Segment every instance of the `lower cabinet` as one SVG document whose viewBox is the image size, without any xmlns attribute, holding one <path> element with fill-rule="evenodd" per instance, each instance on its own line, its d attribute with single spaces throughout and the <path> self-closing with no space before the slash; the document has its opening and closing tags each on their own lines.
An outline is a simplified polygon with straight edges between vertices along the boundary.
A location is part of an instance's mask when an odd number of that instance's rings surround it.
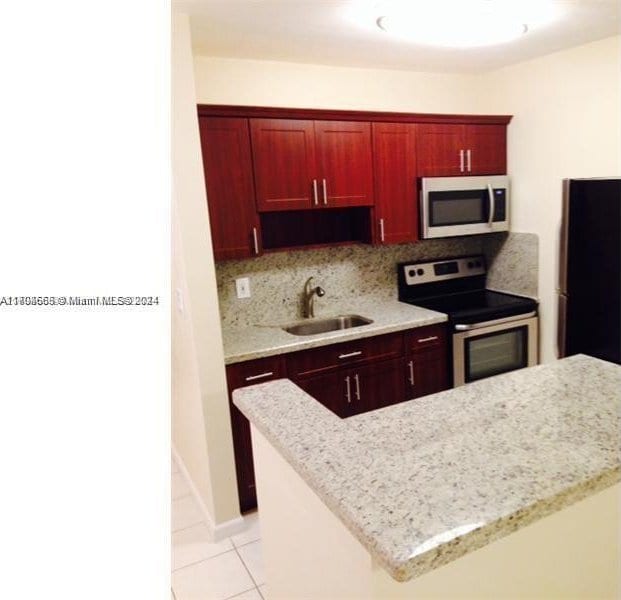
<svg viewBox="0 0 621 600">
<path fill-rule="evenodd" d="M 235 459 L 236 472 L 240 509 L 242 513 L 250 511 L 257 507 L 257 502 L 250 429 L 250 424 L 246 418 L 232 402 L 232 391 L 239 388 L 280 378 L 286 377 L 284 356 L 272 357 L 239 363 L 227 366 L 226 370 L 230 412 Z"/>
<path fill-rule="evenodd" d="M 365 365 L 354 368 L 343 368 L 331 373 L 303 378 L 294 380 L 296 384 L 337 415 L 344 418 L 380 408 L 405 400 L 405 384 L 403 376 L 403 359 L 399 358 Z"/>
<path fill-rule="evenodd" d="M 257 504 L 249 422 L 232 403 L 231 394 L 235 389 L 280 378 L 287 377 L 342 419 L 443 390 L 448 388 L 446 330 L 445 325 L 434 325 L 417 329 L 331 345 L 304 351 L 239 363 L 227 366 L 227 378 L 240 507 L 242 513 L 256 508 Z"/>
</svg>

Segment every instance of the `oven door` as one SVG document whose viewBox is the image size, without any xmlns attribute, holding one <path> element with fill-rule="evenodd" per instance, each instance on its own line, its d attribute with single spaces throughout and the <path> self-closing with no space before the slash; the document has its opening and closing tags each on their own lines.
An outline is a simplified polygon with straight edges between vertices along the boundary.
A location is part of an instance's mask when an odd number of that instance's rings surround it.
<svg viewBox="0 0 621 600">
<path fill-rule="evenodd" d="M 453 382 L 455 387 L 463 384 L 499 374 L 538 364 L 538 319 L 533 312 L 528 315 L 524 315 L 469 325 L 456 325 L 452 339 L 453 345 Z"/>
<path fill-rule="evenodd" d="M 487 233 L 508 230 L 509 198 L 509 182 L 506 176 L 480 177 L 423 178 L 422 185 L 421 221 L 423 238 L 438 238 Z"/>
</svg>

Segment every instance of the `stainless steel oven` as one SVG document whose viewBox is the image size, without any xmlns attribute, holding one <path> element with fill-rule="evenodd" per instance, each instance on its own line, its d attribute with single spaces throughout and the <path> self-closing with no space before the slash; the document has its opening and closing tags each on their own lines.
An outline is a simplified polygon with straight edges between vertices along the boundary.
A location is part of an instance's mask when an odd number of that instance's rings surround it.
<svg viewBox="0 0 621 600">
<path fill-rule="evenodd" d="M 398 265 L 398 292 L 400 301 L 446 314 L 451 335 L 451 359 L 452 383 L 456 386 L 513 370 L 536 365 L 538 361 L 538 303 L 536 299 L 493 290 L 486 287 L 486 270 L 485 258 L 482 254 L 420 262 L 405 262 Z"/>
<path fill-rule="evenodd" d="M 439 238 L 505 231 L 509 228 L 510 191 L 508 176 L 468 176 L 464 177 L 434 177 L 422 179 L 420 210 L 421 232 L 423 238 Z"/>
<path fill-rule="evenodd" d="M 536 313 L 532 313 L 478 323 L 466 324 L 455 323 L 453 327 L 454 331 L 452 338 L 453 352 L 453 377 L 454 387 L 487 377 L 538 364 L 538 320 Z"/>
</svg>

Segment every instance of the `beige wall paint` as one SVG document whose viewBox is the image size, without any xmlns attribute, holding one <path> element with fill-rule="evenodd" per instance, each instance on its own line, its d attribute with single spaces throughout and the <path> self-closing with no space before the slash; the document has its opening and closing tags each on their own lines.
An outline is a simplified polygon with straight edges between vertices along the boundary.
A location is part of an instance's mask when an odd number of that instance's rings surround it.
<svg viewBox="0 0 621 600">
<path fill-rule="evenodd" d="M 536 233 L 539 237 L 539 288 L 541 320 L 541 359 L 546 362 L 556 359 L 558 253 L 561 216 L 562 178 L 612 176 L 621 176 L 621 38 L 613 37 L 571 49 L 489 73 L 485 80 L 484 111 L 513 114 L 514 118 L 509 128 L 508 147 L 508 166 L 512 179 L 512 227 L 515 231 Z"/>
<path fill-rule="evenodd" d="M 392 70 L 349 68 L 319 65 L 195 56 L 195 76 L 198 102 L 205 103 L 314 108 L 359 109 L 416 112 L 479 113 L 481 76 L 475 75 L 422 73 Z"/>
<path fill-rule="evenodd" d="M 202 168 L 188 16 L 173 13 L 172 50 L 172 76 L 173 259 L 172 372 L 172 432 L 173 442 L 216 528 L 239 517 L 232 443 L 215 273 Z"/>
</svg>

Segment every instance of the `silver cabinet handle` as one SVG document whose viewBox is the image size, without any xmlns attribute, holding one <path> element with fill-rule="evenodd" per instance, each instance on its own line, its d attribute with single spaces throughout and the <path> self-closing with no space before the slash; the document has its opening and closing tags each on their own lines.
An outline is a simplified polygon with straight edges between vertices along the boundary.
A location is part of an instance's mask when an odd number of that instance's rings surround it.
<svg viewBox="0 0 621 600">
<path fill-rule="evenodd" d="M 493 226 L 493 221 L 495 209 L 495 200 L 492 186 L 488 182 L 488 191 L 490 202 L 490 211 L 489 216 L 488 225 L 491 229 Z"/>
<path fill-rule="evenodd" d="M 324 205 L 327 205 L 328 204 L 327 193 L 327 186 L 326 179 L 322 179 L 323 197 L 323 201 Z"/>
<path fill-rule="evenodd" d="M 460 172 L 464 172 L 464 151 L 462 148 L 460 151 Z"/>
<path fill-rule="evenodd" d="M 350 376 L 346 376 L 345 380 L 346 384 L 346 398 L 348 403 L 351 403 L 351 393 L 350 380 Z"/>
<path fill-rule="evenodd" d="M 433 341 L 438 339 L 438 336 L 432 336 L 424 338 L 420 338 L 416 341 L 419 343 L 422 343 L 430 341 Z"/>
<path fill-rule="evenodd" d="M 313 179 L 313 189 L 314 205 L 316 206 L 319 204 L 318 199 L 318 195 L 317 180 L 315 179 Z"/>
<path fill-rule="evenodd" d="M 413 360 L 411 360 L 408 362 L 409 372 L 409 381 L 412 386 L 414 386 L 414 375 Z"/>
<path fill-rule="evenodd" d="M 355 351 L 353 352 L 339 355 L 338 357 L 339 359 L 343 359 L 360 355 L 362 354 L 362 351 Z"/>
<path fill-rule="evenodd" d="M 245 377 L 245 381 L 252 381 L 265 378 L 268 377 L 272 376 L 275 374 L 272 372 L 267 372 L 256 375 Z"/>
<path fill-rule="evenodd" d="M 356 399 L 359 400 L 361 399 L 360 392 L 360 388 L 359 375 L 355 373 L 354 377 L 356 385 L 356 390 L 355 395 L 356 393 Z"/>
<path fill-rule="evenodd" d="M 254 227 L 252 228 L 253 234 L 254 251 L 257 256 L 259 254 L 258 239 L 257 233 L 257 229 L 258 228 Z"/>
<path fill-rule="evenodd" d="M 380 234 L 381 242 L 384 242 L 385 240 L 384 224 L 384 220 L 382 217 L 379 221 L 380 227 Z"/>
<path fill-rule="evenodd" d="M 471 149 L 468 149 L 466 153 L 467 163 L 467 171 L 470 172 L 471 172 Z"/>
</svg>

